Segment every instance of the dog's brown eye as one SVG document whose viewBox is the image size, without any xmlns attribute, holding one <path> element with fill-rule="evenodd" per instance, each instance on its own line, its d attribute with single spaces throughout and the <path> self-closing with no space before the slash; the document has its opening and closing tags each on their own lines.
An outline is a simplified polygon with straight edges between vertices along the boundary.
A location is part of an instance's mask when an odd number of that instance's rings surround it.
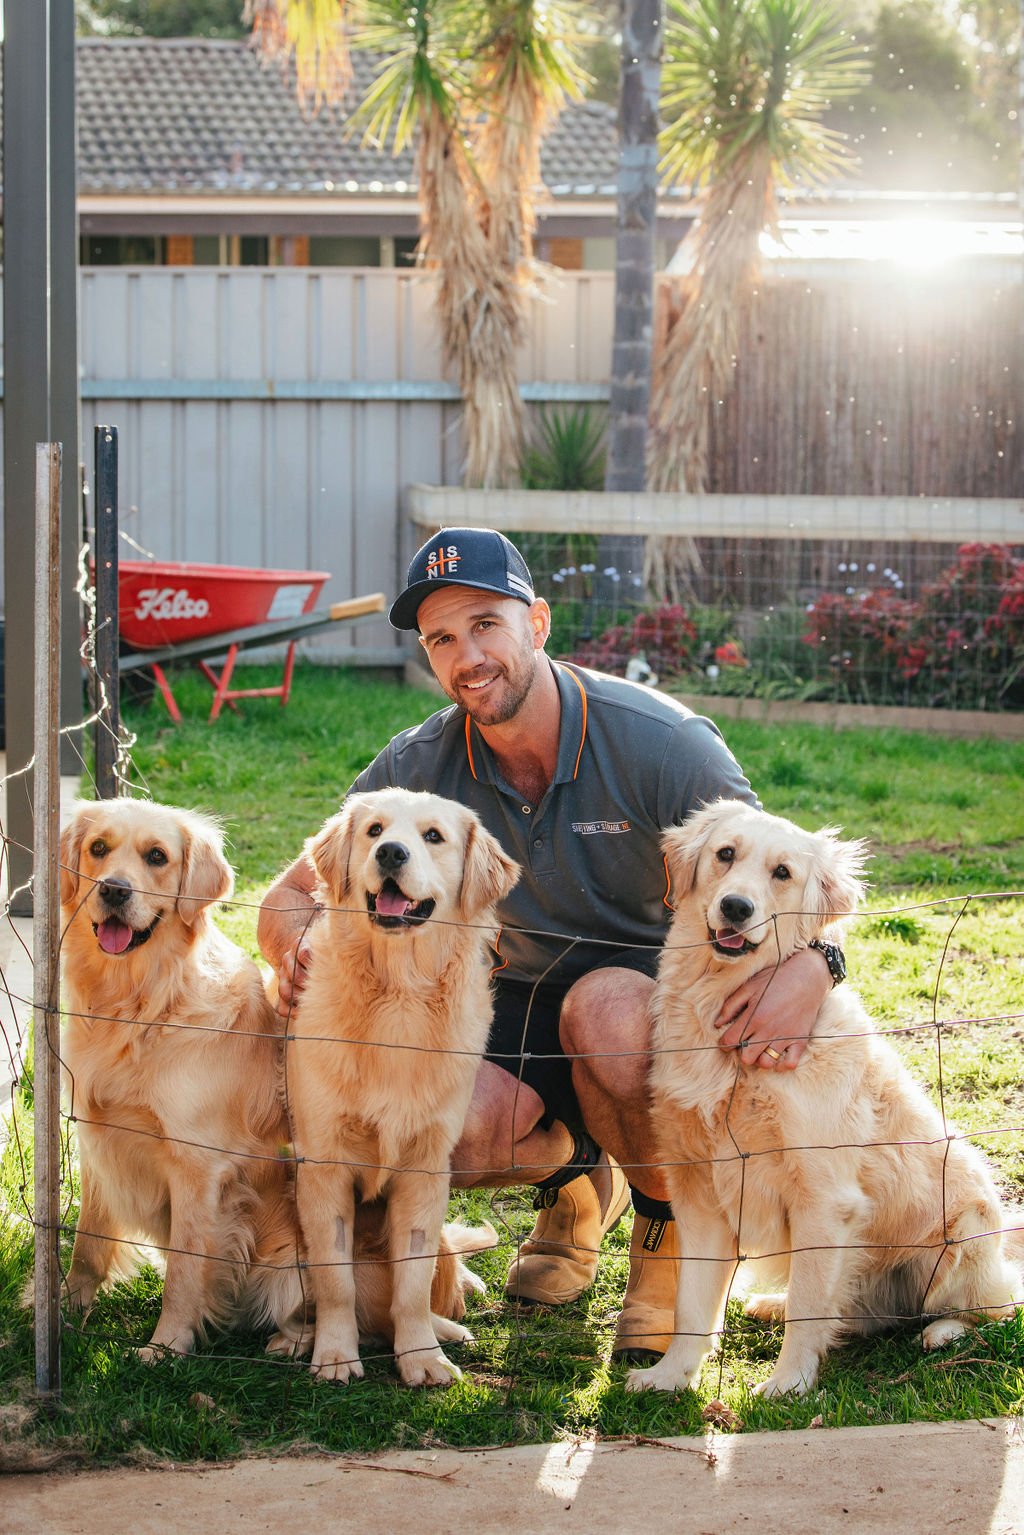
<svg viewBox="0 0 1024 1535">
<path fill-rule="evenodd" d="M 382 824 L 379 822 L 374 822 L 367 828 L 367 835 L 372 838 L 376 838 L 380 836 L 383 830 Z"/>
<path fill-rule="evenodd" d="M 104 857 L 108 850 L 104 841 L 97 839 L 91 843 L 89 850 L 91 856 L 95 858 L 100 859 Z"/>
<path fill-rule="evenodd" d="M 773 878 L 781 881 L 785 881 L 791 879 L 791 873 L 788 867 L 783 864 L 779 864 L 773 872 Z"/>
<path fill-rule="evenodd" d="M 150 866 L 159 867 L 167 864 L 168 860 L 167 854 L 160 847 L 153 847 L 146 855 L 146 861 Z"/>
<path fill-rule="evenodd" d="M 431 827 L 423 834 L 425 841 L 433 843 L 440 843 L 444 841 L 442 834 L 435 828 Z"/>
<path fill-rule="evenodd" d="M 728 864 L 734 860 L 734 849 L 730 845 L 719 849 L 716 855 L 718 861 Z"/>
</svg>

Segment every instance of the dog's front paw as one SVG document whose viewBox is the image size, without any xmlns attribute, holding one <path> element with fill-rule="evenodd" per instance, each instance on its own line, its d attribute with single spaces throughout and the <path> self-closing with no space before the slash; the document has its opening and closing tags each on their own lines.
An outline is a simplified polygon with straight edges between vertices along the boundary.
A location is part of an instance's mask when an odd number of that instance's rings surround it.
<svg viewBox="0 0 1024 1535">
<path fill-rule="evenodd" d="M 311 1366 L 311 1374 L 315 1380 L 338 1384 L 345 1384 L 351 1379 L 361 1379 L 364 1375 L 363 1366 L 357 1357 L 343 1358 L 320 1358 L 315 1354 Z"/>
<path fill-rule="evenodd" d="M 797 1370 L 781 1370 L 777 1367 L 768 1378 L 754 1389 L 754 1394 L 771 1399 L 793 1394 L 800 1396 L 805 1395 L 814 1388 L 817 1378 L 817 1367 L 816 1363 Z"/>
<path fill-rule="evenodd" d="M 409 1386 L 448 1386 L 463 1377 L 460 1369 L 449 1361 L 441 1351 L 432 1352 L 416 1349 L 398 1356 L 397 1363 L 399 1373 L 404 1383 Z"/>
<path fill-rule="evenodd" d="M 691 1385 L 699 1372 L 699 1363 L 693 1368 L 680 1367 L 667 1361 L 667 1356 L 650 1367 L 629 1370 L 624 1387 L 631 1392 L 651 1390 L 670 1392 L 685 1389 Z"/>
</svg>

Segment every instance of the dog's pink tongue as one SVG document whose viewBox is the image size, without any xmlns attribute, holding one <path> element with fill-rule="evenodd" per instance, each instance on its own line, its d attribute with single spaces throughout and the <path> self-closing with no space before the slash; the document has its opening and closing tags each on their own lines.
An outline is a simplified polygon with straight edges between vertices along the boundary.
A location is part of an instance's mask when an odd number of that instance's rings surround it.
<svg viewBox="0 0 1024 1535">
<path fill-rule="evenodd" d="M 743 947 L 745 940 L 743 934 L 731 929 L 723 929 L 716 932 L 716 941 L 720 947 L 730 949 L 739 949 Z"/>
<path fill-rule="evenodd" d="M 397 890 L 389 890 L 383 889 L 376 898 L 376 908 L 377 914 L 389 917 L 402 917 L 409 911 L 413 903 Z"/>
<path fill-rule="evenodd" d="M 132 928 L 115 917 L 111 917 L 98 924 L 97 935 L 101 948 L 106 952 L 113 954 L 119 954 L 125 951 L 131 943 L 133 932 Z"/>
</svg>

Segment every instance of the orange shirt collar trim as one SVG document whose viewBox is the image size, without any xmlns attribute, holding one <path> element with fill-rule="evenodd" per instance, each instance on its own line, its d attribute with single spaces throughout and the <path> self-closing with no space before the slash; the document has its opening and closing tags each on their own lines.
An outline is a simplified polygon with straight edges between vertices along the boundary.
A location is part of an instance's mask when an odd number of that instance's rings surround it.
<svg viewBox="0 0 1024 1535">
<path fill-rule="evenodd" d="M 576 684 L 580 692 L 582 709 L 582 719 L 579 744 L 572 773 L 573 781 L 577 777 L 584 744 L 587 736 L 588 710 L 587 694 L 582 682 L 575 674 L 559 663 L 552 663 L 558 666 L 559 670 Z M 473 753 L 471 730 L 472 722 L 468 712 L 465 717 L 465 733 L 468 764 L 474 780 L 478 779 Z"/>
</svg>

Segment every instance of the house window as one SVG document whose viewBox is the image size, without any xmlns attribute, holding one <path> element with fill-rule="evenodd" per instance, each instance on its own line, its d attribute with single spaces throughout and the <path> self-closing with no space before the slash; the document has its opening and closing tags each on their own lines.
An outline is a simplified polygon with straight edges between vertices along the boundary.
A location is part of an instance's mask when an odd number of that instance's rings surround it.
<svg viewBox="0 0 1024 1535">
<path fill-rule="evenodd" d="M 244 266 L 266 266 L 269 262 L 269 244 L 267 236 L 243 236 L 239 237 L 238 264 Z"/>
<path fill-rule="evenodd" d="M 83 265 L 155 265 L 162 259 L 162 239 L 153 236 L 131 235 L 86 235 L 81 238 L 81 260 Z"/>
<path fill-rule="evenodd" d="M 194 235 L 192 239 L 192 259 L 194 265 L 211 266 L 223 264 L 226 258 L 222 250 L 223 237 L 216 235 Z"/>
<path fill-rule="evenodd" d="M 365 236 L 312 236 L 309 242 L 309 262 L 311 266 L 381 266 L 380 238 Z"/>
</svg>

